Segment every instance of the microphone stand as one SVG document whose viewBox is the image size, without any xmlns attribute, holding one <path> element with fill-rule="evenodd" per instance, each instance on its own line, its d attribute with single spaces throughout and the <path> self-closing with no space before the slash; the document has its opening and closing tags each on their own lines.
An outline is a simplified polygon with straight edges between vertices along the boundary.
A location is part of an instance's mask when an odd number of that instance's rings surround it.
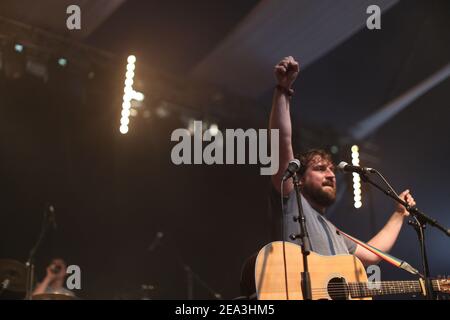
<svg viewBox="0 0 450 320">
<path fill-rule="evenodd" d="M 300 192 L 299 185 L 299 181 L 298 177 L 296 173 L 294 173 L 293 178 L 293 183 L 296 194 L 299 215 L 298 217 L 294 217 L 294 221 L 298 222 L 300 227 L 300 234 L 296 235 L 294 234 L 289 236 L 293 240 L 300 238 L 301 240 L 301 246 L 303 266 L 303 272 L 301 272 L 301 285 L 303 297 L 304 300 L 312 300 L 311 282 L 310 277 L 308 265 L 308 256 L 311 251 L 309 237 L 306 226 L 304 214 L 302 205 Z"/>
<path fill-rule="evenodd" d="M 34 271 L 35 267 L 34 264 L 34 260 L 36 253 L 42 242 L 49 228 L 50 220 L 50 212 L 46 209 L 44 213 L 44 217 L 40 232 L 37 240 L 35 244 L 30 251 L 28 259 L 26 263 L 26 272 L 27 276 L 26 281 L 26 291 L 25 300 L 32 300 L 32 295 L 35 272 Z"/>
<path fill-rule="evenodd" d="M 426 293 L 426 298 L 430 300 L 434 299 L 434 294 L 430 277 L 429 266 L 426 251 L 424 230 L 427 223 L 436 228 L 444 232 L 448 236 L 450 236 L 450 229 L 447 229 L 437 222 L 437 220 L 430 217 L 415 207 L 409 206 L 406 201 L 398 197 L 390 185 L 378 171 L 374 170 L 377 175 L 381 177 L 388 187 L 387 190 L 376 183 L 365 173 L 360 173 L 361 180 L 372 185 L 399 203 L 402 204 L 415 220 L 416 221 L 409 221 L 408 224 L 413 226 L 417 234 L 419 242 L 423 267 L 423 280 L 425 281 Z"/>
<path fill-rule="evenodd" d="M 219 300 L 222 299 L 222 295 L 216 291 L 211 288 L 206 282 L 202 280 L 200 276 L 194 272 L 190 266 L 186 264 L 171 238 L 171 245 L 170 245 L 175 253 L 174 257 L 178 265 L 182 268 L 185 273 L 186 277 L 187 289 L 187 300 L 194 300 L 194 285 L 195 281 L 207 290 L 214 298 Z"/>
</svg>

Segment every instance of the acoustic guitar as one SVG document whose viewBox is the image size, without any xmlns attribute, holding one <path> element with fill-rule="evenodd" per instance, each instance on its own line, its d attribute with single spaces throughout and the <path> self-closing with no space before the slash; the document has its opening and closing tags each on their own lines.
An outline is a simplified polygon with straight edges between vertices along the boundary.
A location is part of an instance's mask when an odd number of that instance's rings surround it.
<svg viewBox="0 0 450 320">
<path fill-rule="evenodd" d="M 346 255 L 324 256 L 311 252 L 308 256 L 308 264 L 311 282 L 312 300 L 324 299 L 329 300 L 365 300 L 375 296 L 394 294 L 425 294 L 425 285 L 422 280 L 412 281 L 394 281 L 368 282 L 366 271 L 362 263 L 356 256 Z M 303 269 L 301 246 L 289 242 L 277 241 L 264 246 L 259 252 L 256 258 L 255 269 L 255 279 L 257 298 L 261 300 L 304 300 L 301 288 L 301 273 Z M 450 279 L 432 280 L 433 290 L 437 292 L 450 293 Z"/>
</svg>

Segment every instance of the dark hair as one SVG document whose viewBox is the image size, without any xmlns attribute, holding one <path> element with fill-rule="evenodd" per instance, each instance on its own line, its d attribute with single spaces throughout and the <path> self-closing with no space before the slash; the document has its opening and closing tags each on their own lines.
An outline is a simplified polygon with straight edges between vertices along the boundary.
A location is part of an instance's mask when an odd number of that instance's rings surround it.
<svg viewBox="0 0 450 320">
<path fill-rule="evenodd" d="M 318 156 L 322 159 L 331 162 L 329 163 L 333 163 L 332 159 L 331 154 L 322 149 L 311 149 L 307 151 L 299 154 L 295 157 L 300 160 L 301 164 L 301 167 L 298 173 L 300 175 L 298 176 L 303 176 L 307 169 L 310 164 L 311 160 L 317 156 Z"/>
</svg>

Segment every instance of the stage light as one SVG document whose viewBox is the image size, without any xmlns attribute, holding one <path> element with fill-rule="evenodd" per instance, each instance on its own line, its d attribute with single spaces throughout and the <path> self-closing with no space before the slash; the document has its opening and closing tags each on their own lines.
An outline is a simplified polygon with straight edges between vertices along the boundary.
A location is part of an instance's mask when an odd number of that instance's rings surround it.
<svg viewBox="0 0 450 320">
<path fill-rule="evenodd" d="M 361 182 L 361 178 L 359 174 L 355 173 L 353 173 L 353 180 L 354 202 L 354 207 L 358 209 L 362 207 L 362 195 Z M 359 148 L 356 144 L 351 147 L 352 155 L 351 153 L 352 159 L 352 165 L 357 166 L 361 165 L 360 164 L 359 153 Z"/>
<path fill-rule="evenodd" d="M 130 110 L 128 109 L 123 109 L 121 113 L 121 116 L 124 117 L 129 117 L 130 115 Z"/>
<path fill-rule="evenodd" d="M 129 55 L 131 56 L 128 56 L 127 60 L 128 64 L 134 64 L 136 61 L 136 57 L 133 55 Z"/>
<path fill-rule="evenodd" d="M 159 106 L 155 111 L 157 116 L 160 118 L 166 118 L 169 114 L 169 112 L 165 106 Z"/>
<path fill-rule="evenodd" d="M 61 67 L 65 67 L 66 66 L 68 62 L 67 59 L 66 59 L 62 57 L 58 59 L 58 63 Z"/>
<path fill-rule="evenodd" d="M 130 122 L 128 117 L 122 117 L 120 121 L 121 125 L 128 126 L 129 122 Z"/>
<path fill-rule="evenodd" d="M 339 151 L 339 147 L 335 145 L 331 146 L 330 150 L 332 154 L 337 154 Z"/>
<path fill-rule="evenodd" d="M 124 125 L 121 125 L 120 127 L 120 131 L 122 134 L 126 134 L 128 131 L 128 126 Z"/>
<path fill-rule="evenodd" d="M 135 78 L 134 77 L 134 71 L 127 71 L 126 74 L 126 78 L 129 79 Z"/>
<path fill-rule="evenodd" d="M 144 94 L 140 92 L 136 91 L 133 91 L 132 96 L 133 99 L 137 101 L 143 101 L 144 99 Z"/>
<path fill-rule="evenodd" d="M 134 83 L 133 79 L 129 78 L 128 77 L 125 81 L 125 86 L 132 87 L 133 83 Z"/>
<path fill-rule="evenodd" d="M 123 95 L 123 99 L 124 103 L 126 102 L 130 103 L 131 102 L 132 94 L 129 92 L 128 92 Z"/>
<path fill-rule="evenodd" d="M 133 64 L 128 64 L 127 67 L 127 72 L 133 72 L 135 69 L 135 65 Z"/>
<path fill-rule="evenodd" d="M 135 91 L 133 88 L 135 72 L 134 73 L 135 68 L 136 58 L 134 55 L 130 55 L 127 59 L 126 71 L 125 75 L 124 86 L 124 90 L 122 107 L 122 111 L 121 113 L 122 117 L 120 121 L 121 125 L 120 128 L 120 132 L 125 135 L 129 130 L 128 126 L 130 122 L 129 116 L 137 116 L 137 110 L 131 108 L 132 104 L 132 100 L 143 101 L 144 97 L 143 93 Z M 133 104 L 133 108 L 137 106 L 134 102 Z"/>
<path fill-rule="evenodd" d="M 20 44 L 16 43 L 17 44 L 11 43 L 7 45 L 7 50 L 3 50 L 3 46 L 0 50 L 1 52 L 0 58 L 1 60 L 0 65 L 2 70 L 7 78 L 18 79 L 22 77 L 26 73 L 27 69 L 28 60 L 25 54 L 23 54 L 24 47 Z"/>
<path fill-rule="evenodd" d="M 22 53 L 24 49 L 24 46 L 21 44 L 18 43 L 14 45 L 14 50 L 19 53 Z"/>
<path fill-rule="evenodd" d="M 131 98 L 131 96 L 133 92 L 133 90 L 131 86 L 125 86 L 124 89 L 124 94 L 128 94 Z"/>
<path fill-rule="evenodd" d="M 216 124 L 211 124 L 210 128 L 209 129 L 209 130 L 211 134 L 211 136 L 216 136 L 218 134 L 219 130 L 218 125 Z"/>
<path fill-rule="evenodd" d="M 131 105 L 130 101 L 125 101 L 124 99 L 124 103 L 123 101 L 122 106 L 123 110 L 129 110 L 131 106 Z"/>
</svg>

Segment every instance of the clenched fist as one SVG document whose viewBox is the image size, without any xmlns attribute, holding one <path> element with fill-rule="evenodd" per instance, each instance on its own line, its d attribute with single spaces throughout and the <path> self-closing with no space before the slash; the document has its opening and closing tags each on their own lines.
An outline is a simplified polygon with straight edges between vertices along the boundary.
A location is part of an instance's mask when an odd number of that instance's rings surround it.
<svg viewBox="0 0 450 320">
<path fill-rule="evenodd" d="M 274 70 L 275 76 L 279 85 L 286 89 L 290 89 L 293 83 L 297 77 L 300 69 L 299 64 L 292 56 L 290 56 L 283 59 L 276 65 Z"/>
<path fill-rule="evenodd" d="M 408 205 L 412 207 L 416 205 L 416 203 L 410 192 L 410 190 L 404 190 L 399 196 L 401 199 L 405 201 Z M 404 217 L 409 216 L 409 213 L 403 205 L 399 204 L 397 204 L 396 212 L 397 212 L 403 215 Z"/>
</svg>

